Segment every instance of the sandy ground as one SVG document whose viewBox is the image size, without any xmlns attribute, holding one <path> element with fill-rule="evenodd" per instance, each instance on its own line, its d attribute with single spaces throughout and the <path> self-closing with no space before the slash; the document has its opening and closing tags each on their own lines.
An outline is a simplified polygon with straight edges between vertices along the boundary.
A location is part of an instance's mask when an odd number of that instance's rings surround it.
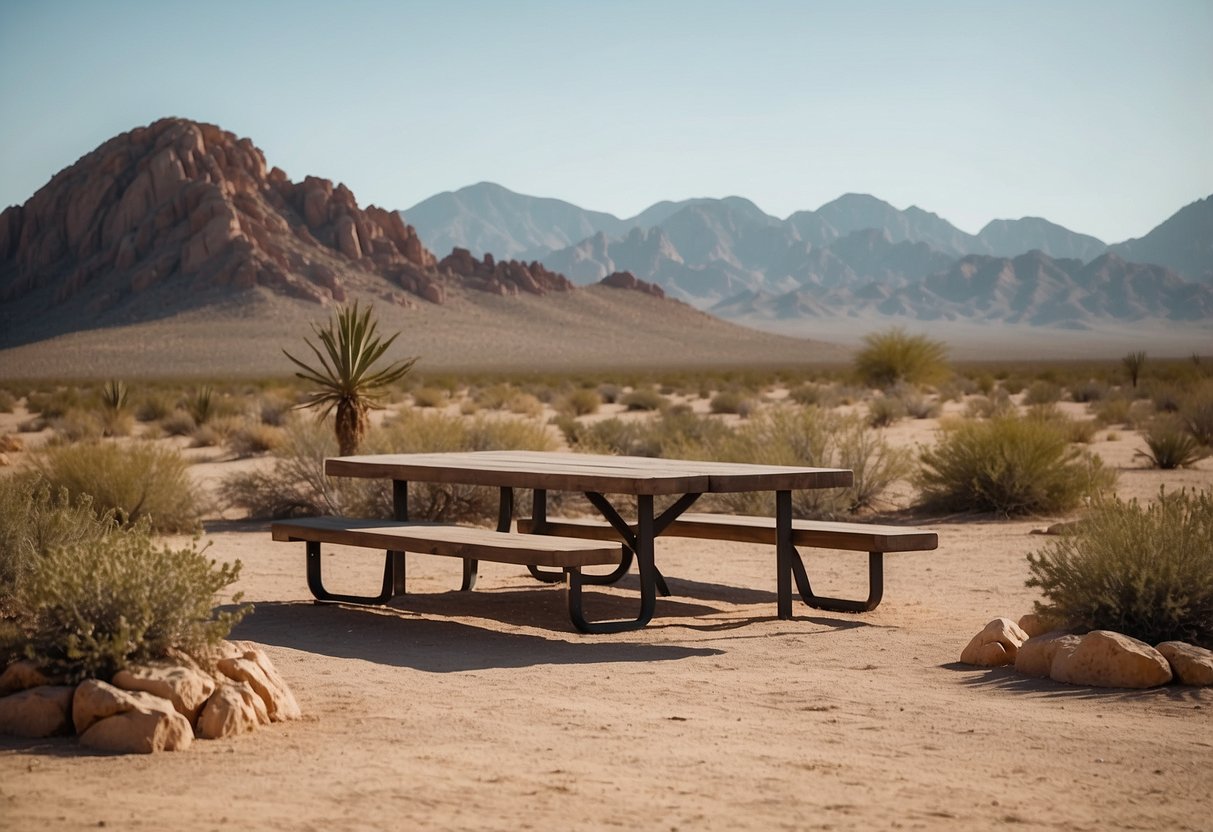
<svg viewBox="0 0 1213 832">
<path fill-rule="evenodd" d="M 1213 820 L 1213 691 L 1172 686 L 1147 692 L 1070 687 L 956 663 L 966 640 L 995 615 L 1017 617 L 1032 607 L 1025 556 L 1047 539 L 1029 533 L 1058 518 L 937 523 L 939 550 L 889 556 L 884 603 L 868 615 L 830 614 L 798 606 L 793 621 L 776 620 L 774 554 L 768 547 L 674 539 L 659 541 L 658 560 L 673 589 L 643 632 L 585 637 L 571 630 L 561 588 L 536 584 L 522 569 L 486 563 L 475 593 L 457 593 L 459 564 L 446 558 L 410 558 L 409 595 L 379 609 L 314 605 L 305 586 L 302 544 L 271 543 L 266 524 L 215 518 L 205 534 L 217 559 L 243 561 L 240 589 L 257 607 L 232 636 L 264 643 L 306 712 L 305 719 L 227 741 L 199 741 L 186 753 L 126 758 L 86 753 L 69 740 L 0 740 L 0 829 L 483 829 L 924 829 L 1207 830 Z M 1213 462 L 1177 474 L 1134 467 L 1141 439 L 1122 429 L 1111 442 L 1102 430 L 1092 448 L 1121 471 L 1120 493 L 1148 498 L 1163 484 L 1213 485 Z M 863 555 L 817 552 L 806 560 L 817 589 L 832 594 L 863 594 Z M 376 557 L 333 557 L 330 588 L 362 593 L 377 585 Z M 635 581 L 589 593 L 586 607 L 593 616 L 626 615 L 636 607 Z M 935 422 L 900 421 L 888 435 L 907 446 L 932 441 Z"/>
</svg>

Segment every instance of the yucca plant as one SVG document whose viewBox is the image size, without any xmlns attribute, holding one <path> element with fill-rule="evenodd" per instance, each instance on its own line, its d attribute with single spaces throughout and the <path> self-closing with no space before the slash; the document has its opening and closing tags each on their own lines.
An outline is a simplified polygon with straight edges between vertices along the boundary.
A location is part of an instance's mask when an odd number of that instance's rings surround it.
<svg viewBox="0 0 1213 832">
<path fill-rule="evenodd" d="M 1185 430 L 1184 424 L 1174 417 L 1164 416 L 1152 422 L 1144 437 L 1148 449 L 1137 454 L 1147 459 L 1151 466 L 1166 470 L 1191 466 L 1205 457 L 1208 453 L 1193 436 Z"/>
<path fill-rule="evenodd" d="M 318 408 L 320 419 L 335 411 L 335 432 L 341 456 L 353 455 L 367 432 L 369 410 L 378 407 L 387 386 L 403 378 L 417 362 L 417 357 L 401 360 L 379 370 L 371 369 L 396 339 L 399 332 L 383 341 L 377 333 L 377 321 L 372 318 L 372 305 L 361 311 L 356 300 L 352 306 L 339 306 L 325 328 L 311 325 L 322 347 L 305 338 L 318 363 L 313 367 L 284 350 L 284 354 L 301 370 L 295 376 L 319 386 L 300 406 Z"/>
<path fill-rule="evenodd" d="M 128 402 L 129 396 L 127 385 L 121 380 L 113 379 L 106 382 L 101 391 L 101 399 L 106 409 L 112 412 L 118 412 L 124 409 Z"/>
<path fill-rule="evenodd" d="M 1128 354 L 1121 360 L 1129 375 L 1133 389 L 1138 386 L 1138 381 L 1146 360 L 1146 352 L 1142 351 L 1136 351 Z"/>
<path fill-rule="evenodd" d="M 863 382 L 876 388 L 887 389 L 899 384 L 919 384 L 934 383 L 946 377 L 949 371 L 946 361 L 946 346 L 923 335 L 911 335 L 899 327 L 883 332 L 870 334 L 864 337 L 865 347 L 855 356 L 854 365 L 856 373 Z"/>
</svg>

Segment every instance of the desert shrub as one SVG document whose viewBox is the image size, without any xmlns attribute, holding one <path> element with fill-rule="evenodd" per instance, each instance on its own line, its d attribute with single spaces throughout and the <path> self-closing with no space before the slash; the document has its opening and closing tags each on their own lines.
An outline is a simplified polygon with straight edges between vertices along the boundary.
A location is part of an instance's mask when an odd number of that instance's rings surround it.
<svg viewBox="0 0 1213 832">
<path fill-rule="evenodd" d="M 1137 388 L 1140 376 L 1146 361 L 1146 353 L 1143 351 L 1136 351 L 1128 354 L 1121 360 L 1125 368 L 1133 388 Z"/>
<path fill-rule="evenodd" d="M 6 389 L 0 389 L 0 413 L 12 413 L 16 405 L 17 399 L 11 392 Z"/>
<path fill-rule="evenodd" d="M 107 678 L 127 664 L 165 657 L 171 648 L 198 655 L 224 638 L 247 610 L 214 611 L 215 594 L 237 580 L 241 563 L 216 565 L 192 544 L 180 549 L 155 545 L 148 529 L 142 525 L 126 531 L 115 531 L 87 544 L 55 547 L 35 559 L 12 600 L 13 616 L 28 659 L 74 682 L 87 677 Z"/>
<path fill-rule="evenodd" d="M 654 388 L 637 388 L 623 396 L 619 401 L 630 411 L 657 411 L 667 404 L 666 398 Z"/>
<path fill-rule="evenodd" d="M 505 409 L 516 392 L 512 387 L 506 384 L 496 384 L 488 387 L 477 389 L 471 397 L 483 408 L 495 410 Z"/>
<path fill-rule="evenodd" d="M 602 402 L 602 398 L 597 390 L 589 388 L 579 388 L 570 392 L 561 398 L 555 407 L 558 412 L 574 416 L 588 415 L 597 412 Z"/>
<path fill-rule="evenodd" d="M 1155 383 L 1149 387 L 1149 399 L 1153 404 L 1156 412 L 1163 413 L 1176 413 L 1181 409 L 1182 401 L 1184 397 L 1181 391 L 1175 384 Z"/>
<path fill-rule="evenodd" d="M 940 401 L 934 401 L 913 388 L 906 388 L 897 392 L 897 397 L 901 402 L 908 417 L 915 419 L 937 418 L 942 413 L 942 406 Z"/>
<path fill-rule="evenodd" d="M 1205 382 L 1189 392 L 1183 401 L 1179 412 L 1187 430 L 1196 441 L 1207 447 L 1213 447 L 1213 382 Z"/>
<path fill-rule="evenodd" d="M 965 414 L 969 419 L 986 418 L 992 418 L 1014 412 L 1014 405 L 1006 391 L 1000 388 L 989 397 L 978 395 L 966 400 Z"/>
<path fill-rule="evenodd" d="M 1073 533 L 1052 539 L 1042 550 L 1028 555 L 1031 576 L 1026 585 L 1039 588 L 1045 600 L 1036 602 L 1036 612 L 1084 630 L 1106 629 L 1124 633 L 1152 644 L 1177 639 L 1213 649 L 1213 491 L 1167 493 L 1163 491 L 1156 502 L 1145 505 L 1113 499 L 1097 500 L 1089 517 Z"/>
<path fill-rule="evenodd" d="M 102 386 L 101 393 L 101 400 L 104 407 L 112 411 L 124 410 L 129 402 L 129 390 L 125 382 L 115 379 L 111 379 Z"/>
<path fill-rule="evenodd" d="M 1148 426 L 1156 414 L 1155 408 L 1152 401 L 1144 400 L 1138 400 L 1130 403 L 1126 422 L 1127 426 L 1136 429 L 1140 429 Z"/>
<path fill-rule="evenodd" d="M 536 395 L 529 393 L 518 393 L 510 400 L 509 407 L 510 412 L 519 415 L 524 415 L 536 418 L 543 414 L 543 403 Z"/>
<path fill-rule="evenodd" d="M 161 426 L 166 434 L 170 436 L 191 436 L 198 426 L 193 417 L 186 410 L 177 409 L 161 420 Z"/>
<path fill-rule="evenodd" d="M 620 389 L 616 384 L 605 383 L 598 386 L 598 392 L 604 403 L 609 404 L 614 404 L 618 402 L 622 394 Z"/>
<path fill-rule="evenodd" d="M 1023 401 L 1027 405 L 1051 404 L 1060 401 L 1062 392 L 1059 386 L 1052 382 L 1039 380 L 1030 384 L 1025 391 Z"/>
<path fill-rule="evenodd" d="M 140 443 L 121 446 L 113 443 L 91 442 L 71 445 L 48 447 L 35 457 L 35 467 L 54 489 L 65 489 L 75 500 L 88 495 L 99 512 L 113 511 L 117 522 L 126 525 L 147 519 L 153 531 L 161 533 L 195 532 L 199 529 L 200 497 L 188 477 L 185 461 L 176 450 Z"/>
<path fill-rule="evenodd" d="M 213 388 L 208 385 L 204 385 L 186 395 L 184 402 L 184 409 L 192 418 L 196 425 L 204 425 L 211 417 L 215 415 L 216 405 Z"/>
<path fill-rule="evenodd" d="M 294 408 L 293 403 L 282 395 L 266 394 L 259 399 L 256 406 L 257 417 L 263 425 L 282 428 L 288 420 Z"/>
<path fill-rule="evenodd" d="M 27 397 L 27 409 L 32 413 L 36 413 L 48 420 L 63 416 L 71 410 L 92 410 L 96 404 L 96 400 L 78 388 L 72 387 L 64 387 L 49 391 L 33 391 Z"/>
<path fill-rule="evenodd" d="M 939 381 L 948 375 L 945 345 L 921 335 L 910 335 L 900 328 L 895 328 L 883 332 L 870 334 L 864 337 L 864 346 L 854 358 L 854 369 L 861 380 L 867 385 L 880 388 L 889 388 L 899 383 L 924 384 Z"/>
<path fill-rule="evenodd" d="M 1182 421 L 1172 416 L 1163 416 L 1154 420 L 1146 430 L 1144 440 L 1148 450 L 1137 455 L 1144 457 L 1153 467 L 1168 470 L 1191 466 L 1205 457 L 1208 453 L 1186 429 Z"/>
<path fill-rule="evenodd" d="M 481 411 L 481 406 L 473 398 L 465 398 L 460 402 L 459 409 L 460 414 L 466 416 L 474 415 Z"/>
<path fill-rule="evenodd" d="M 1094 403 L 1089 409 L 1099 423 L 1105 426 L 1120 425 L 1127 425 L 1129 421 L 1129 414 L 1131 402 L 1128 398 L 1120 395 L 1110 395 Z"/>
<path fill-rule="evenodd" d="M 420 387 L 412 391 L 413 403 L 416 408 L 444 408 L 448 402 L 448 395 L 447 391 L 436 387 Z"/>
<path fill-rule="evenodd" d="M 946 423 L 939 444 L 920 453 L 920 469 L 915 480 L 921 492 L 921 503 L 930 510 L 993 512 L 1004 515 L 1065 512 L 1077 506 L 1083 499 L 1113 485 L 1115 473 L 1102 467 L 1099 459 L 1071 446 L 1065 434 L 1049 421 L 1022 418 L 1008 414 L 985 421 L 964 420 Z"/>
<path fill-rule="evenodd" d="M 265 453 L 273 450 L 282 444 L 284 435 L 283 428 L 259 422 L 246 425 L 234 432 L 227 440 L 228 447 L 239 457 L 247 457 Z"/>
<path fill-rule="evenodd" d="M 1108 385 L 1101 381 L 1092 379 L 1073 385 L 1070 389 L 1070 396 L 1073 401 L 1079 403 L 1089 403 L 1101 401 L 1108 393 Z"/>
<path fill-rule="evenodd" d="M 49 425 L 55 433 L 55 439 L 57 443 L 63 444 L 100 439 L 104 434 L 104 428 L 101 417 L 96 412 L 77 409 L 72 409 L 61 415 L 50 419 Z"/>
<path fill-rule="evenodd" d="M 112 514 L 98 514 L 93 511 L 91 499 L 86 496 L 73 500 L 65 489 L 52 489 L 46 481 L 34 476 L 20 475 L 0 478 L 0 620 L 9 615 L 8 607 L 26 573 L 37 558 L 56 548 L 70 546 L 89 547 L 115 528 Z"/>
<path fill-rule="evenodd" d="M 755 405 L 752 399 L 748 398 L 743 392 L 735 390 L 726 390 L 718 393 L 710 399 L 709 407 L 711 412 L 717 414 L 735 414 L 745 416 L 753 412 Z"/>
<path fill-rule="evenodd" d="M 1070 418 L 1054 404 L 1032 405 L 1025 414 L 1025 418 L 1050 424 L 1063 434 L 1069 443 L 1088 444 L 1093 440 L 1097 427 L 1095 420 L 1078 420 Z"/>
<path fill-rule="evenodd" d="M 821 407 L 832 407 L 836 402 L 836 392 L 832 386 L 810 383 L 805 383 L 789 390 L 788 396 L 793 402 L 805 406 L 815 405 Z"/>
<path fill-rule="evenodd" d="M 892 484 L 910 474 L 910 457 L 907 451 L 892 448 L 856 414 L 846 415 L 813 407 L 779 407 L 768 409 L 735 430 L 705 436 L 678 449 L 678 456 L 728 461 L 852 469 L 855 483 L 848 489 L 813 489 L 793 492 L 793 512 L 798 517 L 821 518 L 840 517 L 880 505 Z M 768 514 L 773 510 L 769 494 L 740 493 L 712 495 L 708 502 L 721 510 L 746 514 Z"/>
<path fill-rule="evenodd" d="M 904 403 L 895 396 L 882 396 L 874 397 L 868 404 L 868 421 L 871 426 L 877 428 L 888 426 L 905 417 L 906 411 Z"/>
<path fill-rule="evenodd" d="M 163 420 L 173 412 L 174 406 L 171 397 L 163 393 L 152 393 L 144 396 L 134 408 L 134 416 L 140 422 L 146 423 Z"/>
</svg>

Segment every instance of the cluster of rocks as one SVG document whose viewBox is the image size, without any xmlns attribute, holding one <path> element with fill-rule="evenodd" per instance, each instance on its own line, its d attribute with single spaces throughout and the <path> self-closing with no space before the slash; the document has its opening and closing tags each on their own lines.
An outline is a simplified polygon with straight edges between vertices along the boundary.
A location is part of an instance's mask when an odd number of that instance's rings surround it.
<svg viewBox="0 0 1213 832">
<path fill-rule="evenodd" d="M 0 300 L 28 299 L 31 313 L 73 300 L 90 313 L 197 302 L 256 287 L 322 304 L 345 301 L 351 291 L 376 294 L 387 301 L 412 306 L 412 297 L 441 305 L 452 287 L 507 294 L 572 290 L 574 284 L 536 262 L 478 260 L 459 248 L 440 263 L 396 212 L 371 205 L 362 210 L 348 187 L 311 175 L 296 184 L 279 167 L 268 168 L 263 152 L 250 141 L 212 125 L 170 117 L 117 136 L 57 174 L 22 206 L 13 206 L 0 213 Z"/>
<path fill-rule="evenodd" d="M 492 254 L 486 253 L 483 260 L 478 260 L 467 249 L 455 247 L 451 254 L 438 263 L 439 269 L 461 280 L 462 284 L 472 289 L 500 295 L 516 295 L 520 293 L 543 295 L 553 291 L 569 291 L 575 287 L 565 276 L 549 270 L 536 260 L 528 264 L 516 260 L 496 261 Z"/>
<path fill-rule="evenodd" d="M 1079 634 L 1066 630 L 1051 629 L 1036 615 L 1029 613 L 1016 622 L 1006 618 L 994 619 L 972 638 L 961 654 L 961 663 L 985 667 L 1011 666 L 1024 675 L 1077 685 L 1126 688 L 1150 688 L 1176 681 L 1182 685 L 1213 686 L 1213 651 L 1180 641 L 1167 641 L 1154 646 L 1120 633 L 1102 630 Z"/>
<path fill-rule="evenodd" d="M 599 283 L 609 287 L 627 289 L 641 292 L 662 299 L 666 297 L 664 290 L 656 284 L 641 280 L 629 271 L 616 271 L 603 278 Z"/>
<path fill-rule="evenodd" d="M 75 686 L 57 684 L 28 662 L 20 661 L 9 666 L 0 677 L 0 733 L 33 738 L 75 734 L 83 746 L 112 753 L 142 753 L 188 749 L 194 738 L 215 739 L 252 731 L 261 725 L 300 718 L 301 712 L 294 696 L 265 653 L 250 642 L 223 642 L 204 668 L 182 654 L 169 663 L 128 667 L 115 674 L 110 683 L 90 678 Z"/>
</svg>

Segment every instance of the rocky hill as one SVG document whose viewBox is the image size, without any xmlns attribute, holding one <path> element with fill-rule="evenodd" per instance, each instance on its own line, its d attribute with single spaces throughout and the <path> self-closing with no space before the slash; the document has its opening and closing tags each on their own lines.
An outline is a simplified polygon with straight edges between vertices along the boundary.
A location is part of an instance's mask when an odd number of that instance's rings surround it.
<svg viewBox="0 0 1213 832">
<path fill-rule="evenodd" d="M 348 188 L 314 176 L 293 183 L 281 169 L 270 167 L 255 144 L 215 126 L 169 117 L 115 137 L 58 174 L 25 203 L 0 213 L 0 343 L 17 343 L 93 325 L 123 323 L 173 314 L 187 308 L 229 302 L 254 289 L 323 305 L 357 293 L 401 306 L 444 303 L 451 292 L 480 291 L 503 294 L 563 292 L 574 288 L 568 280 L 538 263 L 476 258 L 458 249 L 440 261 L 396 212 L 372 206 L 361 208 Z"/>
</svg>

